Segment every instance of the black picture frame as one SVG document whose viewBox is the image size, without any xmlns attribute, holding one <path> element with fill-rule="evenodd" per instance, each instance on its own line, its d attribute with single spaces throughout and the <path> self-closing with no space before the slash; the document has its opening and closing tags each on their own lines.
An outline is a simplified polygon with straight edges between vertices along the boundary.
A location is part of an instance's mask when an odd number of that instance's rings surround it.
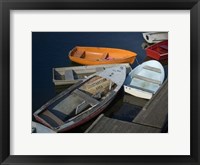
<svg viewBox="0 0 200 165">
<path fill-rule="evenodd" d="M 195 165 L 200 164 L 200 145 L 199 141 L 200 137 L 199 123 L 200 119 L 199 106 L 198 97 L 200 93 L 198 83 L 200 80 L 198 63 L 200 62 L 199 54 L 200 22 L 200 4 L 199 0 L 150 0 L 98 0 L 94 1 L 88 0 L 35 0 L 0 0 L 0 142 L 0 160 L 1 164 L 55 164 L 105 164 L 152 164 L 156 163 L 163 164 L 191 164 Z M 87 9 L 105 10 L 109 9 L 116 10 L 114 9 L 135 10 L 186 10 L 190 10 L 191 28 L 190 37 L 191 35 L 191 42 L 190 46 L 191 50 L 191 79 L 190 81 L 191 97 L 190 101 L 191 105 L 191 125 L 190 129 L 191 145 L 191 156 L 115 156 L 84 156 L 86 155 L 78 156 L 36 156 L 10 155 L 10 10 L 34 10 L 59 10 L 64 9 L 69 10 L 78 9 L 82 10 Z"/>
</svg>

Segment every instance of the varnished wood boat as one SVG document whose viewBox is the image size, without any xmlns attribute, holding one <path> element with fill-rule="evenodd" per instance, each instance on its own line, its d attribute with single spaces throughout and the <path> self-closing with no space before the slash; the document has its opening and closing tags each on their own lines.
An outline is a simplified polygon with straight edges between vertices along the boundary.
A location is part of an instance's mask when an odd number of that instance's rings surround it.
<svg viewBox="0 0 200 165">
<path fill-rule="evenodd" d="M 53 68 L 53 82 L 56 86 L 61 85 L 65 85 L 74 84 L 81 80 L 83 80 L 87 78 L 88 76 L 93 74 L 97 72 L 105 70 L 107 68 L 118 66 L 125 66 L 126 68 L 126 74 L 127 74 L 132 70 L 131 66 L 127 63 L 123 63 L 125 64 L 111 64 L 101 65 L 83 66 L 65 67 L 57 68 Z"/>
<path fill-rule="evenodd" d="M 108 68 L 101 72 L 98 72 L 88 77 L 88 78 L 73 85 L 52 99 L 35 112 L 34 116 L 38 122 L 42 123 L 56 132 L 65 132 L 71 129 L 81 125 L 86 122 L 98 115 L 108 106 L 115 97 L 117 93 L 122 86 L 125 80 L 126 72 L 126 68 L 123 66 Z"/>
<path fill-rule="evenodd" d="M 150 46 L 145 49 L 146 51 L 147 56 L 151 57 L 152 58 L 161 61 L 159 60 L 164 60 L 168 58 L 168 40 L 166 40 L 161 42 L 160 42 Z"/>
<path fill-rule="evenodd" d="M 164 80 L 164 77 L 165 75 L 163 66 L 157 61 L 155 60 L 152 60 L 145 62 L 138 66 L 130 72 L 126 79 L 124 87 L 125 92 L 134 96 L 146 99 L 151 99 L 153 95 L 154 94 L 155 94 L 162 84 Z"/>
<path fill-rule="evenodd" d="M 112 48 L 91 47 L 82 47 L 78 46 L 76 47 L 70 51 L 69 56 L 70 60 L 77 63 L 85 65 L 92 65 L 111 64 L 124 63 L 128 63 L 132 64 L 135 60 L 137 54 L 134 52 L 129 51 L 127 50 Z"/>
</svg>

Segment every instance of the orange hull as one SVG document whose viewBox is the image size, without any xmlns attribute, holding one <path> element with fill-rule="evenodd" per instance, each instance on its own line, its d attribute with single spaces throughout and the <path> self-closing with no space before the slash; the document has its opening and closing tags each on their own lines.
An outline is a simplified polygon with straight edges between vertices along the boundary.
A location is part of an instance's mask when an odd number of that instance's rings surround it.
<svg viewBox="0 0 200 165">
<path fill-rule="evenodd" d="M 124 63 L 128 63 L 132 64 L 135 60 L 137 54 L 133 52 L 127 50 L 111 48 L 90 47 L 78 47 L 80 46 L 76 47 L 70 51 L 69 56 L 70 60 L 77 63 L 85 65 L 92 65 L 109 64 Z"/>
</svg>

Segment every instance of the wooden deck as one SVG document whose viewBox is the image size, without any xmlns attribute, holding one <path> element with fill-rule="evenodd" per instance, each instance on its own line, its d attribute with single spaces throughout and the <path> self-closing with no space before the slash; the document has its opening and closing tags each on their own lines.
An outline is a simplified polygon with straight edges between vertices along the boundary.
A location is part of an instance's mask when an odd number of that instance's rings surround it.
<svg viewBox="0 0 200 165">
<path fill-rule="evenodd" d="M 138 124 L 151 126 L 157 128 L 162 129 L 162 128 L 167 120 L 168 108 L 168 80 L 166 80 L 163 85 L 161 89 L 154 95 L 152 99 L 148 102 L 147 103 L 136 117 L 132 122 Z"/>
<path fill-rule="evenodd" d="M 107 117 L 102 114 L 95 120 L 95 122 L 84 132 L 87 133 L 148 133 L 155 132 L 159 133 L 160 131 L 160 129 L 150 127 L 132 123 L 110 118 Z"/>
<path fill-rule="evenodd" d="M 142 101 L 138 104 L 143 105 L 144 105 L 143 108 L 132 122 L 128 122 L 110 118 L 103 115 L 103 114 L 98 117 L 93 123 L 85 132 L 86 133 L 157 133 L 162 132 L 163 127 L 167 128 L 166 127 L 167 120 L 168 108 L 168 80 L 166 80 L 162 86 L 156 94 L 148 102 Z M 126 97 L 124 101 L 128 102 L 132 102 L 130 96 Z"/>
</svg>

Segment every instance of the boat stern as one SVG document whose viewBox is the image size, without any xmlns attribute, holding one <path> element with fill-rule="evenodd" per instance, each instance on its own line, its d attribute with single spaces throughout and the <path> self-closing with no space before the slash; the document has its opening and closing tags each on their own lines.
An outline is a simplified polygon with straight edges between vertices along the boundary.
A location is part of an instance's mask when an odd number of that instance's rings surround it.
<svg viewBox="0 0 200 165">
<path fill-rule="evenodd" d="M 151 99 L 153 95 L 152 93 L 141 90 L 135 88 L 129 87 L 131 86 L 124 85 L 124 91 L 129 94 L 137 97 L 147 99 Z"/>
</svg>

